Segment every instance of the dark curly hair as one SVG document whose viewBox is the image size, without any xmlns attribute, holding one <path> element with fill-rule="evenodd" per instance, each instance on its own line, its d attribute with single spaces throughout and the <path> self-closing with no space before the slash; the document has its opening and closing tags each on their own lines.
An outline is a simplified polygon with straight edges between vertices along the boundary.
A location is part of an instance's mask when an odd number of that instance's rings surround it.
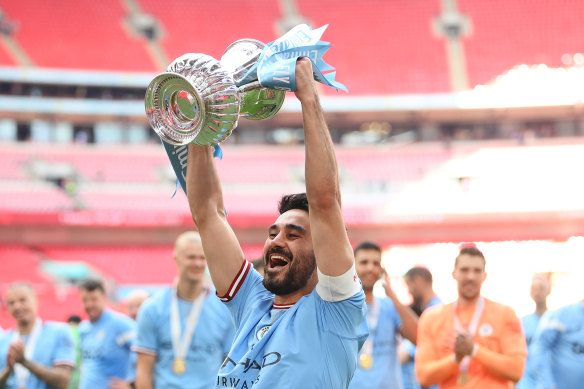
<svg viewBox="0 0 584 389">
<path fill-rule="evenodd" d="M 278 207 L 279 214 L 281 215 L 286 212 L 293 209 L 299 209 L 304 211 L 309 212 L 309 207 L 306 193 L 300 193 L 296 194 L 283 195 L 279 202 Z"/>
</svg>

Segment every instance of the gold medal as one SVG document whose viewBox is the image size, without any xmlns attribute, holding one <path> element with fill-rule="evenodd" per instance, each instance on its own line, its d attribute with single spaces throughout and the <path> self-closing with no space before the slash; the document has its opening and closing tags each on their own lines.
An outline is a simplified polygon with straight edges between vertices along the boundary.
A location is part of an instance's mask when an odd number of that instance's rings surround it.
<svg viewBox="0 0 584 389">
<path fill-rule="evenodd" d="M 367 370 L 371 369 L 371 368 L 373 364 L 373 359 L 372 355 L 368 354 L 361 354 L 359 357 L 359 365 L 362 369 Z"/>
<path fill-rule="evenodd" d="M 465 385 L 468 383 L 469 379 L 469 375 L 467 371 L 463 371 L 465 372 L 460 372 L 457 379 L 457 384 L 460 385 Z"/>
<path fill-rule="evenodd" d="M 175 374 L 183 374 L 186 370 L 186 363 L 184 359 L 182 358 L 176 358 L 174 361 L 173 366 L 173 370 Z"/>
</svg>

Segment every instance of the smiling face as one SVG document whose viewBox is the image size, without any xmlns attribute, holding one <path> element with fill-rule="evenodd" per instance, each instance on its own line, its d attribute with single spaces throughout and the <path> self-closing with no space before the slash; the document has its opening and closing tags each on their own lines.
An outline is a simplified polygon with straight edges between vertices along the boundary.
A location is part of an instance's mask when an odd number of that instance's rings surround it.
<svg viewBox="0 0 584 389">
<path fill-rule="evenodd" d="M 480 295 L 481 287 L 486 278 L 485 265 L 485 260 L 481 257 L 476 255 L 462 254 L 456 259 L 455 268 L 453 272 L 453 277 L 457 282 L 459 296 L 468 300 L 472 300 L 476 298 Z"/>
<path fill-rule="evenodd" d="M 175 245 L 174 258 L 178 268 L 179 278 L 192 282 L 201 282 L 204 280 L 206 264 L 206 259 L 201 241 L 196 234 L 186 234 L 180 236 Z"/>
<path fill-rule="evenodd" d="M 22 287 L 16 287 L 8 291 L 5 297 L 7 310 L 20 326 L 25 326 L 36 320 L 37 310 L 38 304 L 33 292 L 24 286 Z"/>
<path fill-rule="evenodd" d="M 316 262 L 313 249 L 310 231 L 309 217 L 307 211 L 292 209 L 280 215 L 274 224 L 270 226 L 264 248 L 264 279 L 263 283 L 266 289 L 277 295 L 286 295 L 294 292 L 306 286 L 312 278 L 316 276 Z"/>
<path fill-rule="evenodd" d="M 375 283 L 380 279 L 382 273 L 381 262 L 381 252 L 374 249 L 359 249 L 355 254 L 355 264 L 357 273 L 362 283 L 363 289 L 366 291 L 372 291 Z"/>
<path fill-rule="evenodd" d="M 107 297 L 103 291 L 99 289 L 89 290 L 81 287 L 80 292 L 83 306 L 90 320 L 90 321 L 94 322 L 100 318 L 107 305 Z"/>
</svg>

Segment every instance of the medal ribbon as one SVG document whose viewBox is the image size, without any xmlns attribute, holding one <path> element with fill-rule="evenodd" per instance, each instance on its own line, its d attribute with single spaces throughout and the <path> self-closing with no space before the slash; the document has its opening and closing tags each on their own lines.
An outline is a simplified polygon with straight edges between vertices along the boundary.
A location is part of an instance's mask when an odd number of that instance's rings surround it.
<svg viewBox="0 0 584 389">
<path fill-rule="evenodd" d="M 32 360 L 38 339 L 42 330 L 42 321 L 37 318 L 34 326 L 29 336 L 25 346 L 24 355 L 25 359 Z M 30 371 L 20 364 L 15 364 L 14 369 L 15 376 L 18 388 L 25 388 L 28 379 L 30 375 Z M 15 330 L 12 337 L 12 341 L 22 340 L 22 337 L 19 332 Z"/>
<path fill-rule="evenodd" d="M 478 301 L 470 323 L 468 329 L 469 333 L 474 337 L 476 333 L 480 318 L 484 309 L 484 298 L 481 296 Z M 457 331 L 461 331 L 464 329 L 461 324 L 457 314 L 458 306 L 458 301 L 455 301 L 453 306 L 454 312 L 454 329 Z M 462 360 L 460 364 L 459 371 L 464 373 L 468 373 L 470 362 L 470 356 L 465 356 Z"/>
<path fill-rule="evenodd" d="M 379 313 L 379 303 L 375 297 L 374 299 L 371 308 L 367 313 L 367 321 L 369 328 L 370 332 L 370 336 L 368 336 L 362 347 L 361 354 L 371 355 L 373 350 L 373 338 L 375 337 L 376 329 L 378 323 Z"/>
<path fill-rule="evenodd" d="M 171 322 L 171 338 L 175 359 L 185 359 L 188 350 L 190 346 L 193 335 L 198 322 L 200 313 L 202 308 L 202 304 L 207 294 L 207 290 L 204 288 L 196 299 L 192 304 L 190 311 L 186 319 L 184 331 L 181 337 L 181 327 L 178 303 L 177 290 L 177 284 L 175 283 L 173 287 L 170 316 Z"/>
</svg>

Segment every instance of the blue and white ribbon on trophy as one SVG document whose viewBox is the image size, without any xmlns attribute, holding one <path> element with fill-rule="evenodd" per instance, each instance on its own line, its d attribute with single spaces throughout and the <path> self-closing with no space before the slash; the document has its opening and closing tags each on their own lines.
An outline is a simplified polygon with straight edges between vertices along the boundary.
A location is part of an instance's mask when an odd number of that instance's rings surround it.
<svg viewBox="0 0 584 389">
<path fill-rule="evenodd" d="M 328 25 L 323 26 L 315 30 L 305 24 L 300 24 L 276 40 L 267 44 L 258 61 L 238 84 L 238 86 L 259 80 L 260 84 L 265 87 L 280 90 L 295 91 L 295 69 L 296 61 L 301 57 L 309 58 L 312 62 L 315 80 L 331 87 L 347 91 L 346 87 L 335 80 L 336 71 L 325 74 L 323 72 L 335 69 L 326 63 L 322 58 L 326 51 L 332 47 L 329 42 L 319 41 Z"/>
</svg>

